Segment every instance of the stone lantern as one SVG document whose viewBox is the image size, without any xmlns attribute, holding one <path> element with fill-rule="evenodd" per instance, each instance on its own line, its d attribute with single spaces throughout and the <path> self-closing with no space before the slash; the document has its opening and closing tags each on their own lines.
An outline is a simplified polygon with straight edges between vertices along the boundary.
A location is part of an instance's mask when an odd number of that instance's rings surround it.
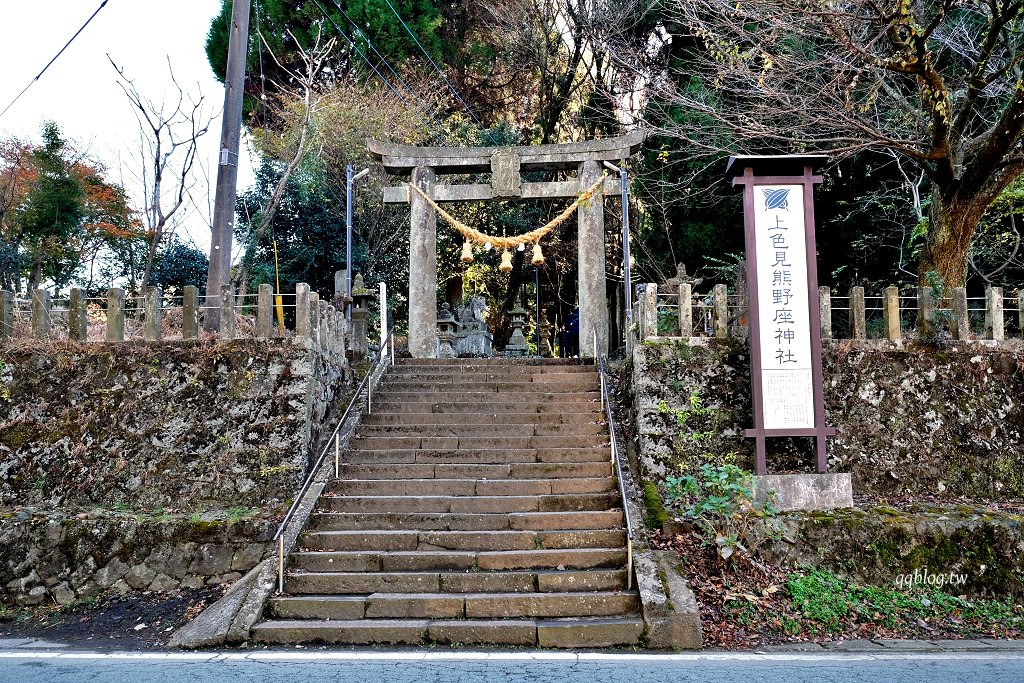
<svg viewBox="0 0 1024 683">
<path fill-rule="evenodd" d="M 522 330 L 525 323 L 527 312 L 520 305 L 508 312 L 512 320 L 513 332 L 508 344 L 506 345 L 504 355 L 508 357 L 524 357 L 528 355 L 528 346 Z"/>
<path fill-rule="evenodd" d="M 352 301 L 352 332 L 350 348 L 355 358 L 365 358 L 368 354 L 368 318 L 369 312 L 368 305 L 374 294 L 371 290 L 367 289 L 361 274 L 356 274 L 351 297 Z"/>
<path fill-rule="evenodd" d="M 450 310 L 450 305 L 446 302 L 442 304 L 442 309 L 437 318 L 438 338 L 439 343 L 438 358 L 454 358 L 458 357 L 453 344 L 456 334 L 458 325 Z"/>
</svg>

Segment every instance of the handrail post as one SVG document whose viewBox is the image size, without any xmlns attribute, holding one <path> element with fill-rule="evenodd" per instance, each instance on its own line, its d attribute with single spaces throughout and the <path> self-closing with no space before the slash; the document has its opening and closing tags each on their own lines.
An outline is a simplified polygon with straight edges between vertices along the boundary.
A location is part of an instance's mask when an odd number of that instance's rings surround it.
<svg viewBox="0 0 1024 683">
<path fill-rule="evenodd" d="M 284 576 L 284 537 L 282 532 L 278 539 L 278 592 L 283 593 L 284 591 L 283 584 Z"/>
<path fill-rule="evenodd" d="M 340 431 L 336 431 L 335 436 L 335 479 L 339 478 L 340 474 Z"/>
</svg>

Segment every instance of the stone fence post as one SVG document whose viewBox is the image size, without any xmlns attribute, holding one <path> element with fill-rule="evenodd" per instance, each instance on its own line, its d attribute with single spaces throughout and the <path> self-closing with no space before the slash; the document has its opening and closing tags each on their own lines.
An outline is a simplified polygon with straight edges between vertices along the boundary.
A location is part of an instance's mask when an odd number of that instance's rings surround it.
<svg viewBox="0 0 1024 683">
<path fill-rule="evenodd" d="M 295 336 L 300 337 L 309 337 L 310 333 L 309 327 L 310 317 L 310 292 L 309 285 L 305 283 L 297 283 L 295 290 Z"/>
<path fill-rule="evenodd" d="M 271 338 L 273 329 L 273 287 L 269 284 L 261 284 L 258 289 L 257 300 L 257 336 L 261 338 Z"/>
<path fill-rule="evenodd" d="M 182 327 L 182 335 L 183 339 L 194 339 L 198 337 L 199 305 L 199 291 L 197 287 L 190 285 L 184 288 L 182 312 L 183 316 Z"/>
<path fill-rule="evenodd" d="M 902 338 L 901 325 L 901 315 L 899 295 L 899 289 L 895 286 L 889 286 L 884 290 L 883 309 L 883 315 L 886 338 L 893 341 L 897 341 Z"/>
<path fill-rule="evenodd" d="M 1004 340 L 1005 336 L 1005 331 L 1003 297 L 1003 289 L 1000 287 L 988 287 L 986 290 L 986 338 L 991 340 L 1000 341 Z"/>
<path fill-rule="evenodd" d="M 313 289 L 309 295 L 309 337 L 315 342 L 319 343 L 319 335 L 318 331 L 319 325 L 319 293 Z"/>
<path fill-rule="evenodd" d="M 0 291 L 0 339 L 9 339 L 14 336 L 14 293 L 4 289 Z"/>
<path fill-rule="evenodd" d="M 680 283 L 678 289 L 678 316 L 680 335 L 685 339 L 693 336 L 692 291 L 692 286 L 688 283 Z"/>
<path fill-rule="evenodd" d="M 640 327 L 638 340 L 642 342 L 648 338 L 657 336 L 658 332 L 657 323 L 657 285 L 648 283 L 643 285 L 640 301 L 640 317 L 639 319 Z M 583 341 L 581 338 L 580 342 L 582 346 Z"/>
<path fill-rule="evenodd" d="M 932 287 L 927 286 L 918 288 L 917 317 L 916 324 L 919 335 L 923 337 L 929 337 L 933 335 L 935 331 L 934 316 L 934 297 Z"/>
<path fill-rule="evenodd" d="M 51 312 L 52 302 L 50 293 L 46 290 L 37 288 L 31 291 L 31 326 L 33 338 L 37 340 L 48 340 L 50 336 L 51 322 Z"/>
<path fill-rule="evenodd" d="M 831 300 L 831 289 L 826 286 L 819 286 L 819 308 L 821 335 L 821 339 L 832 339 L 832 323 Z"/>
<path fill-rule="evenodd" d="M 714 336 L 717 338 L 727 338 L 729 317 L 728 310 L 728 289 L 726 284 L 716 284 L 713 289 L 713 322 Z"/>
<path fill-rule="evenodd" d="M 970 338 L 970 326 L 968 306 L 967 291 L 965 287 L 956 287 L 951 290 L 953 319 L 953 327 L 952 331 L 955 339 L 964 340 Z"/>
<path fill-rule="evenodd" d="M 124 341 L 124 332 L 125 322 L 124 318 L 125 296 L 124 290 L 120 288 L 109 288 L 107 295 L 107 323 L 106 340 L 110 342 L 120 342 Z"/>
<path fill-rule="evenodd" d="M 221 294 L 220 307 L 220 334 L 222 339 L 234 339 L 236 334 L 235 303 L 234 290 L 232 284 L 223 284 L 220 289 Z"/>
<path fill-rule="evenodd" d="M 159 341 L 162 337 L 162 299 L 163 293 L 161 288 L 157 286 L 146 287 L 144 302 L 144 339 L 147 341 Z"/>
<path fill-rule="evenodd" d="M 863 287 L 855 286 L 850 289 L 849 296 L 849 315 L 851 338 L 858 340 L 863 340 L 867 338 L 866 329 L 866 315 L 865 292 Z"/>
<path fill-rule="evenodd" d="M 87 342 L 88 328 L 88 317 L 87 304 L 85 299 L 83 290 L 74 287 L 70 292 L 68 320 L 68 328 L 69 340 L 82 343 Z"/>
</svg>

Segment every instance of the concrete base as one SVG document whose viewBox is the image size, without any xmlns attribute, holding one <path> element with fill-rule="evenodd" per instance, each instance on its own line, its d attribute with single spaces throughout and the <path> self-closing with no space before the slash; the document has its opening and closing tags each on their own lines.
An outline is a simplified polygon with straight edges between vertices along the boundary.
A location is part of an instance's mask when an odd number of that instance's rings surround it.
<svg viewBox="0 0 1024 683">
<path fill-rule="evenodd" d="M 755 501 L 764 502 L 769 492 L 775 492 L 774 506 L 782 511 L 799 510 L 828 510 L 853 507 L 851 473 L 829 473 L 827 474 L 796 474 L 762 475 L 754 477 L 754 485 Z"/>
</svg>

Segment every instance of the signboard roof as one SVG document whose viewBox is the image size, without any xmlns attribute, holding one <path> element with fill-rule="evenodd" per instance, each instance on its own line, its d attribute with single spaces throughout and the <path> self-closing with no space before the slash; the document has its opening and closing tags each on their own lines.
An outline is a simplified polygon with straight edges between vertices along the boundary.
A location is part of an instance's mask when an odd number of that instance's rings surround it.
<svg viewBox="0 0 1024 683">
<path fill-rule="evenodd" d="M 817 170 L 827 162 L 829 157 L 823 154 L 812 154 L 808 155 L 778 155 L 756 156 L 742 155 L 729 157 L 725 176 L 730 179 L 743 174 L 745 168 L 751 167 L 755 176 L 785 176 L 789 175 L 798 176 L 803 175 L 804 167 L 810 165 L 813 170 Z"/>
</svg>

